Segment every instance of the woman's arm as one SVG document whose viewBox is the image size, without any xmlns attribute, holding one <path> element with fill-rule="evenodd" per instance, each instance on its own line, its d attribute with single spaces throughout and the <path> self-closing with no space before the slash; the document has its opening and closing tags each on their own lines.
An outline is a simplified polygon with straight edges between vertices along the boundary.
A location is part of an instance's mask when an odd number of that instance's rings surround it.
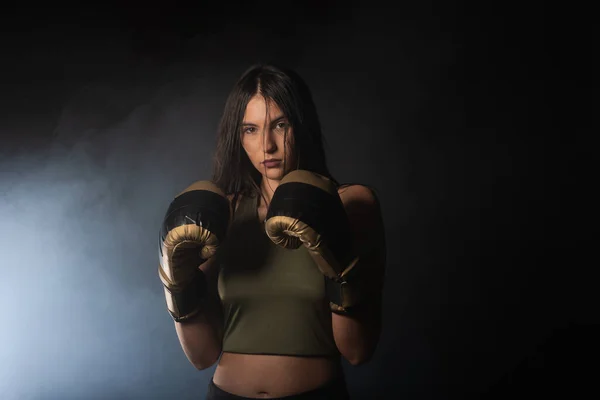
<svg viewBox="0 0 600 400">
<path fill-rule="evenodd" d="M 200 312 L 195 316 L 189 320 L 184 322 L 174 322 L 177 334 L 182 348 L 188 359 L 197 369 L 202 370 L 211 367 L 219 359 L 222 348 L 223 326 L 223 318 L 221 304 L 217 290 L 218 268 L 213 257 L 199 267 L 207 277 L 207 292 L 202 302 L 202 307 Z"/>
<path fill-rule="evenodd" d="M 355 185 L 341 189 L 339 193 L 347 213 L 354 236 L 354 246 L 356 253 L 360 255 L 360 261 L 361 275 L 366 279 L 367 295 L 359 308 L 351 315 L 332 314 L 332 324 L 335 342 L 342 355 L 353 365 L 359 365 L 369 361 L 374 353 L 379 340 L 382 322 L 382 293 L 385 270 L 385 262 L 386 252 L 384 228 L 378 201 L 372 191 L 365 186 Z"/>
<path fill-rule="evenodd" d="M 218 257 L 214 257 L 199 266 L 206 276 L 207 286 L 207 293 L 202 302 L 202 310 L 190 320 L 183 323 L 175 322 L 176 331 L 182 348 L 188 359 L 197 369 L 202 370 L 210 367 L 217 362 L 222 352 L 222 345 L 224 325 L 223 309 L 218 292 L 219 263 L 215 261 Z M 231 194 L 226 196 L 230 204 L 231 215 L 233 216 L 233 210 L 239 207 L 239 196 L 236 200 L 235 195 Z"/>
</svg>

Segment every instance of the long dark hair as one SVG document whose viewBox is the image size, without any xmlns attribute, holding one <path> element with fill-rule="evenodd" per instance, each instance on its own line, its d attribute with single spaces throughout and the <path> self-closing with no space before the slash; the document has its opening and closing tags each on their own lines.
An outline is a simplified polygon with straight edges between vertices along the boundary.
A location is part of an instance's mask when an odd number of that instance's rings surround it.
<svg viewBox="0 0 600 400">
<path fill-rule="evenodd" d="M 241 144 L 242 123 L 246 108 L 253 95 L 262 95 L 265 99 L 274 101 L 287 118 L 293 130 L 293 147 L 298 169 L 308 170 L 322 175 L 330 179 L 339 186 L 338 182 L 332 177 L 327 167 L 320 122 L 310 90 L 304 80 L 294 71 L 287 68 L 270 64 L 257 64 L 248 69 L 237 82 L 228 96 L 218 130 L 216 150 L 214 157 L 212 181 L 227 194 L 250 196 L 260 195 L 260 183 L 262 176 L 251 163 Z"/>
</svg>

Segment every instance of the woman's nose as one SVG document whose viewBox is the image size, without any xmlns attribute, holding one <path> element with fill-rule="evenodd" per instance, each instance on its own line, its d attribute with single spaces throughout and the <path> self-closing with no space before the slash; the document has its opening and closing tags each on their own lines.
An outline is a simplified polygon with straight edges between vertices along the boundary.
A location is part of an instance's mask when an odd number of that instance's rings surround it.
<svg viewBox="0 0 600 400">
<path fill-rule="evenodd" d="M 275 150 L 277 146 L 276 143 L 273 132 L 268 129 L 263 131 L 263 148 L 265 152 L 271 152 Z"/>
</svg>

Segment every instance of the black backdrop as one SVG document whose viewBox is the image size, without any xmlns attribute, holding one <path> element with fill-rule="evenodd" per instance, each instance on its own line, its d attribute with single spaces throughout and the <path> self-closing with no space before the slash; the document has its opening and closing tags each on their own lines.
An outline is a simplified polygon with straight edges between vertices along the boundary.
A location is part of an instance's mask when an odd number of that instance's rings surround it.
<svg viewBox="0 0 600 400">
<path fill-rule="evenodd" d="M 214 368 L 197 372 L 185 358 L 166 310 L 156 270 L 156 237 L 158 224 L 171 197 L 193 180 L 209 178 L 216 128 L 227 93 L 239 75 L 254 62 L 276 61 L 297 69 L 311 87 L 322 120 L 330 168 L 338 180 L 368 183 L 379 190 L 389 246 L 383 334 L 373 361 L 357 368 L 345 365 L 351 392 L 356 398 L 502 398 L 556 393 L 571 394 L 592 386 L 594 368 L 588 366 L 597 336 L 593 281 L 582 276 L 591 266 L 580 247 L 593 248 L 587 234 L 586 188 L 594 185 L 593 178 L 582 186 L 577 183 L 592 158 L 592 147 L 578 134 L 589 129 L 584 122 L 591 51 L 583 11 L 508 4 L 468 5 L 421 2 L 381 5 L 374 2 L 311 2 L 294 5 L 267 2 L 182 4 L 32 8 L 10 6 L 1 14 L 2 38 L 0 184 L 0 244 L 3 256 L 0 300 L 4 307 L 0 329 L 0 397 L 10 399 L 202 398 Z"/>
</svg>

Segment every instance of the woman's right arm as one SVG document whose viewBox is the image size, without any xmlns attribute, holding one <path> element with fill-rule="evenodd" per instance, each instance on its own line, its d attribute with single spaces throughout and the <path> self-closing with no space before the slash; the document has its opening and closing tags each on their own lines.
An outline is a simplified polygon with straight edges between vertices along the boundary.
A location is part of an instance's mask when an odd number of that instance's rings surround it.
<svg viewBox="0 0 600 400">
<path fill-rule="evenodd" d="M 207 286 L 207 292 L 202 301 L 201 311 L 194 317 L 184 322 L 175 322 L 176 331 L 182 348 L 188 359 L 197 369 L 202 370 L 210 367 L 216 363 L 221 355 L 224 326 L 223 309 L 218 293 L 219 262 L 214 261 L 219 257 L 212 257 L 199 267 L 206 276 Z M 235 200 L 233 195 L 227 195 L 230 207 L 231 216 L 234 214 L 232 209 L 237 209 L 239 205 L 239 198 Z"/>
<path fill-rule="evenodd" d="M 206 277 L 207 291 L 203 299 L 200 312 L 190 319 L 183 322 L 174 322 L 177 334 L 182 348 L 188 359 L 197 369 L 202 370 L 210 367 L 216 363 L 220 356 L 222 348 L 223 328 L 223 316 L 221 302 L 219 297 L 217 288 L 218 272 L 218 263 L 214 262 L 215 258 L 213 257 L 200 266 Z"/>
</svg>

